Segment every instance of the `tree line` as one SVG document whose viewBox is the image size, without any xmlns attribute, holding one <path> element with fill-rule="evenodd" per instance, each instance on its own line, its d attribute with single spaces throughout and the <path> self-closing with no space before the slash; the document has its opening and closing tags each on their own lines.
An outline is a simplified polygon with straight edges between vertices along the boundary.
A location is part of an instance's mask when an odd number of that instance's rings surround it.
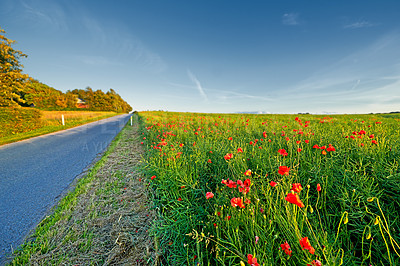
<svg viewBox="0 0 400 266">
<path fill-rule="evenodd" d="M 97 111 L 131 112 L 132 108 L 115 90 L 111 89 L 105 93 L 100 90 L 94 90 L 91 88 L 69 90 L 65 93 L 30 77 L 22 72 L 23 65 L 20 63 L 20 59 L 27 56 L 20 51 L 13 49 L 12 45 L 16 42 L 5 37 L 5 31 L 0 28 L 0 107 L 34 107 L 39 109 L 52 110 L 72 110 L 83 109 Z"/>
</svg>

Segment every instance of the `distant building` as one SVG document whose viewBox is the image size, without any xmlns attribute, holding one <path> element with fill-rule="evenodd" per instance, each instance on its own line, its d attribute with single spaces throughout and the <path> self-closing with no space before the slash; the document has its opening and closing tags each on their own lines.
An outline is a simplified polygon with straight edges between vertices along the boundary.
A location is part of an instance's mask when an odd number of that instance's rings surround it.
<svg viewBox="0 0 400 266">
<path fill-rule="evenodd" d="M 83 108 L 81 109 L 89 108 L 89 106 L 83 99 L 79 98 L 77 98 L 76 105 L 77 108 Z"/>
</svg>

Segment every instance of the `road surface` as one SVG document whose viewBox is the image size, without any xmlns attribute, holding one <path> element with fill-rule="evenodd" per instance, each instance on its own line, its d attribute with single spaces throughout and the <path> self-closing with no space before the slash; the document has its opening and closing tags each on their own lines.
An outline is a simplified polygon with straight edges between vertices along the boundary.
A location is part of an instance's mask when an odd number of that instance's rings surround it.
<svg viewBox="0 0 400 266">
<path fill-rule="evenodd" d="M 70 129 L 10 144 L 0 146 L 0 266 L 5 263 L 8 255 L 22 243 L 29 233 L 58 201 L 67 190 L 76 177 L 80 176 L 106 149 L 112 140 L 129 120 L 130 115 L 126 114 L 102 120 Z"/>
</svg>

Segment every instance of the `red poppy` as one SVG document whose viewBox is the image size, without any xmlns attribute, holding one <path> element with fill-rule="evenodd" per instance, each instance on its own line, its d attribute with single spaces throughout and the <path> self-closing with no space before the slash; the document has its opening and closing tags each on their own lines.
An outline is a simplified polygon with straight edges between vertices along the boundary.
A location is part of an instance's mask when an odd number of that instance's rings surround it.
<svg viewBox="0 0 400 266">
<path fill-rule="evenodd" d="M 337 150 L 331 145 L 329 145 L 329 147 L 325 150 L 329 152 Z"/>
<path fill-rule="evenodd" d="M 249 188 L 251 184 L 251 183 L 250 179 L 247 179 L 243 182 L 240 180 L 237 181 L 237 185 L 239 185 L 239 192 L 249 193 L 247 192 L 249 192 Z"/>
<path fill-rule="evenodd" d="M 180 197 L 179 196 L 178 201 L 182 201 L 182 198 Z"/>
<path fill-rule="evenodd" d="M 252 254 L 248 254 L 247 256 L 248 260 L 248 264 L 250 264 L 252 266 L 258 266 L 261 264 L 257 263 L 257 259 L 255 257 L 254 258 Z"/>
<path fill-rule="evenodd" d="M 233 181 L 228 179 L 226 183 L 226 185 L 230 188 L 236 188 L 237 186 L 236 182 Z"/>
<path fill-rule="evenodd" d="M 242 147 L 241 149 L 240 146 L 237 150 L 237 153 L 243 153 Z"/>
<path fill-rule="evenodd" d="M 232 137 L 228 137 L 228 140 L 232 140 L 233 138 Z"/>
<path fill-rule="evenodd" d="M 313 147 L 313 148 L 318 149 L 320 148 L 316 143 Z"/>
<path fill-rule="evenodd" d="M 299 241 L 302 248 L 302 250 L 306 249 L 312 254 L 316 253 L 315 252 L 315 249 L 312 247 L 309 241 L 308 237 L 304 237 Z"/>
<path fill-rule="evenodd" d="M 276 187 L 277 185 L 277 183 L 273 181 L 271 181 L 270 184 L 272 187 Z"/>
<path fill-rule="evenodd" d="M 299 148 L 298 147 L 297 152 L 301 152 L 302 150 L 303 149 Z"/>
<path fill-rule="evenodd" d="M 151 181 L 152 180 L 157 177 L 154 175 L 151 177 Z"/>
<path fill-rule="evenodd" d="M 285 199 L 287 201 L 290 203 L 294 204 L 300 207 L 300 208 L 305 207 L 304 203 L 301 201 L 298 195 L 299 194 L 293 193 L 292 192 L 288 194 Z"/>
<path fill-rule="evenodd" d="M 285 243 L 280 245 L 282 249 L 285 253 L 286 254 L 290 256 L 292 255 L 292 251 L 290 246 L 286 240 Z"/>
<path fill-rule="evenodd" d="M 241 208 L 245 208 L 245 205 L 244 207 L 243 202 L 241 198 L 232 198 L 231 200 L 231 204 L 233 207 L 237 207 L 237 206 Z"/>
<path fill-rule="evenodd" d="M 321 187 L 319 183 L 317 185 L 317 190 L 318 192 L 321 191 Z"/>
<path fill-rule="evenodd" d="M 246 176 L 251 176 L 252 172 L 250 169 L 249 169 L 245 171 L 244 174 Z"/>
<path fill-rule="evenodd" d="M 279 166 L 279 171 L 277 172 L 281 175 L 289 175 L 290 167 L 284 166 Z"/>
<path fill-rule="evenodd" d="M 279 153 L 283 156 L 287 156 L 288 154 L 285 149 L 279 149 L 278 152 Z"/>
<path fill-rule="evenodd" d="M 292 190 L 296 192 L 300 192 L 302 189 L 302 187 L 300 183 L 296 183 L 292 184 Z"/>
<path fill-rule="evenodd" d="M 312 264 L 307 264 L 307 266 L 322 266 L 322 265 L 321 261 L 317 260 L 314 260 L 310 263 Z"/>
<path fill-rule="evenodd" d="M 371 142 L 372 144 L 376 144 L 377 145 L 378 144 L 376 140 L 372 140 Z"/>
<path fill-rule="evenodd" d="M 207 163 L 208 161 L 208 163 L 212 163 L 211 159 L 208 159 Z"/>
<path fill-rule="evenodd" d="M 233 154 L 231 153 L 227 153 L 224 157 L 225 160 L 228 160 L 233 158 Z"/>
<path fill-rule="evenodd" d="M 207 192 L 206 195 L 206 199 L 209 199 L 214 197 L 214 194 L 211 192 Z"/>
</svg>

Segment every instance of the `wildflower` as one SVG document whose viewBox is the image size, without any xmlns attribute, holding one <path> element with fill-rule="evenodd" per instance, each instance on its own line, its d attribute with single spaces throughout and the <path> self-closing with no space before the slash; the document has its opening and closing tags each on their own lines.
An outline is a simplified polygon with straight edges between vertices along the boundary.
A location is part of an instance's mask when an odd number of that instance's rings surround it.
<svg viewBox="0 0 400 266">
<path fill-rule="evenodd" d="M 377 145 L 378 144 L 376 140 L 372 140 L 371 143 Z"/>
<path fill-rule="evenodd" d="M 152 180 L 157 177 L 154 175 L 151 177 L 151 181 Z"/>
<path fill-rule="evenodd" d="M 257 236 L 255 236 L 255 243 L 256 245 L 259 239 L 259 237 Z"/>
<path fill-rule="evenodd" d="M 304 203 L 301 201 L 298 195 L 299 194 L 293 193 L 292 192 L 288 194 L 285 199 L 287 201 L 290 203 L 294 204 L 300 207 L 300 208 L 305 207 Z"/>
<path fill-rule="evenodd" d="M 286 240 L 285 243 L 280 245 L 282 249 L 285 253 L 286 254 L 290 256 L 292 256 L 292 251 L 290 246 Z"/>
<path fill-rule="evenodd" d="M 258 266 L 261 264 L 257 263 L 257 259 L 255 257 L 254 258 L 252 254 L 248 254 L 247 256 L 248 260 L 248 264 L 250 264 L 252 266 Z"/>
<path fill-rule="evenodd" d="M 249 168 L 248 170 L 245 171 L 244 175 L 247 176 L 251 176 L 252 172 Z"/>
<path fill-rule="evenodd" d="M 260 212 L 263 213 L 264 211 L 264 209 L 262 208 L 260 208 Z"/>
<path fill-rule="evenodd" d="M 296 192 L 300 192 L 302 189 L 302 187 L 300 183 L 296 183 L 292 184 L 292 190 Z"/>
<path fill-rule="evenodd" d="M 270 186 L 275 187 L 277 186 L 277 183 L 273 181 L 271 181 L 270 184 Z"/>
<path fill-rule="evenodd" d="M 224 157 L 225 160 L 229 160 L 233 158 L 233 154 L 231 153 L 227 153 Z"/>
<path fill-rule="evenodd" d="M 316 143 L 313 147 L 313 148 L 318 149 L 320 148 Z"/>
<path fill-rule="evenodd" d="M 245 208 L 245 205 L 244 207 L 243 202 L 241 198 L 232 198 L 231 200 L 231 204 L 233 207 L 237 207 L 237 206 L 241 208 Z"/>
<path fill-rule="evenodd" d="M 321 154 L 324 155 L 326 155 L 328 153 L 324 150 L 322 150 Z"/>
<path fill-rule="evenodd" d="M 307 266 L 322 266 L 322 265 L 321 261 L 317 260 L 314 260 L 310 263 L 312 264 L 307 264 Z"/>
<path fill-rule="evenodd" d="M 277 172 L 281 175 L 289 175 L 289 173 L 290 167 L 284 166 L 279 166 L 279 171 Z"/>
<path fill-rule="evenodd" d="M 226 185 L 230 188 L 236 188 L 237 185 L 236 182 L 233 181 L 228 179 Z"/>
<path fill-rule="evenodd" d="M 232 137 L 228 137 L 228 140 L 232 140 L 233 138 Z"/>
<path fill-rule="evenodd" d="M 283 156 L 287 156 L 288 154 L 285 149 L 279 149 L 278 152 L 279 153 Z"/>
<path fill-rule="evenodd" d="M 246 199 L 244 203 L 246 204 L 250 204 L 251 203 L 250 199 Z"/>
<path fill-rule="evenodd" d="M 227 216 L 226 219 L 229 221 L 231 218 L 231 216 Z"/>
<path fill-rule="evenodd" d="M 241 149 L 240 146 L 237 150 L 237 153 L 243 153 L 242 147 Z"/>
<path fill-rule="evenodd" d="M 301 152 L 302 150 L 303 149 L 299 148 L 298 147 L 297 152 Z"/>
<path fill-rule="evenodd" d="M 312 254 L 314 254 L 315 250 L 311 245 L 309 241 L 308 237 L 304 237 L 299 241 L 302 248 L 302 250 L 306 249 Z"/>
<path fill-rule="evenodd" d="M 211 159 L 208 159 L 207 163 L 208 161 L 208 163 L 212 163 Z"/>
<path fill-rule="evenodd" d="M 321 187 L 319 183 L 317 185 L 317 191 L 320 192 L 321 191 Z"/>
<path fill-rule="evenodd" d="M 214 197 L 214 194 L 211 192 L 207 192 L 206 195 L 206 199 L 209 199 Z"/>
<path fill-rule="evenodd" d="M 180 197 L 179 196 L 178 201 L 182 201 L 182 198 Z"/>
</svg>

